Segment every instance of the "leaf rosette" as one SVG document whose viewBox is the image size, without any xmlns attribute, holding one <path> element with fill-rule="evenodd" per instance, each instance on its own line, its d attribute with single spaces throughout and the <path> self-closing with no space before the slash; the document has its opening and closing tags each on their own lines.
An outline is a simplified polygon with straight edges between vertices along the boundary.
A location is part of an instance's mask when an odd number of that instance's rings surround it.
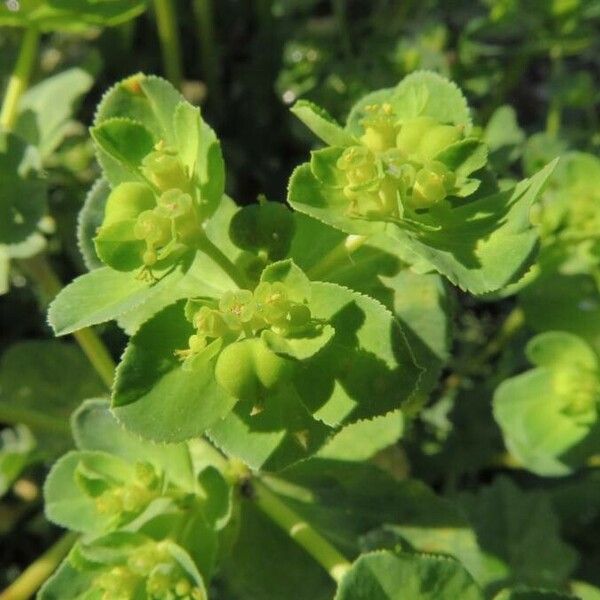
<svg viewBox="0 0 600 600">
<path fill-rule="evenodd" d="M 494 415 L 502 430 L 506 444 L 511 453 L 530 470 L 543 476 L 558 476 L 568 474 L 585 463 L 586 459 L 600 449 L 600 429 L 598 415 L 600 408 L 600 374 L 597 355 L 587 343 L 573 334 L 558 331 L 539 334 L 527 344 L 526 354 L 536 368 L 504 381 L 496 391 L 494 399 Z"/>
</svg>

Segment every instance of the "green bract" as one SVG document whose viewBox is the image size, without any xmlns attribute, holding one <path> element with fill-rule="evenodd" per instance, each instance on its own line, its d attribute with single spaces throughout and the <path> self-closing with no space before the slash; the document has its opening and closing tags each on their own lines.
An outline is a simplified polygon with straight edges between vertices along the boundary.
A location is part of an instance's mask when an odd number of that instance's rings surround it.
<svg viewBox="0 0 600 600">
<path fill-rule="evenodd" d="M 499 192 L 486 170 L 487 148 L 474 134 L 466 101 L 456 86 L 442 77 L 429 72 L 417 72 L 405 78 L 396 88 L 374 92 L 355 105 L 344 130 L 320 109 L 302 101 L 291 110 L 330 147 L 312 152 L 311 162 L 297 168 L 290 179 L 288 201 L 294 208 L 348 233 L 366 235 L 383 231 L 396 239 L 407 261 L 425 263 L 461 287 L 475 293 L 483 293 L 503 287 L 521 275 L 534 249 L 537 236 L 528 218 L 528 212 L 550 172 L 546 170 L 512 190 Z M 508 244 L 514 248 L 509 256 L 498 250 Z"/>
<path fill-rule="evenodd" d="M 537 336 L 530 341 L 526 350 L 528 358 L 537 368 L 503 382 L 497 390 L 494 399 L 494 414 L 502 430 L 508 449 L 529 469 L 541 475 L 565 475 L 584 463 L 586 458 L 600 449 L 600 374 L 597 355 L 582 339 L 565 332 L 548 332 Z"/>
</svg>

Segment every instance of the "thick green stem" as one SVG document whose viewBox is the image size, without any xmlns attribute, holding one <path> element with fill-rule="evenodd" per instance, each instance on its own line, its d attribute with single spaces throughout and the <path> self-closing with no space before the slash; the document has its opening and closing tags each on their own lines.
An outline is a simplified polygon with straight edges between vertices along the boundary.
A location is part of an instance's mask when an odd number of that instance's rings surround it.
<svg viewBox="0 0 600 600">
<path fill-rule="evenodd" d="M 36 59 L 39 42 L 39 33 L 35 28 L 30 28 L 25 31 L 18 57 L 14 70 L 10 77 L 6 90 L 0 113 L 0 128 L 6 131 L 12 130 L 17 120 L 19 105 L 19 101 L 28 84 Z"/>
<path fill-rule="evenodd" d="M 206 235 L 203 235 L 197 243 L 197 248 L 202 252 L 207 255 L 217 264 L 221 267 L 221 268 L 239 288 L 246 289 L 250 289 L 251 285 L 246 276 Z"/>
<path fill-rule="evenodd" d="M 306 550 L 330 575 L 338 583 L 351 566 L 350 562 L 331 544 L 323 537 L 306 521 L 289 507 L 261 481 L 254 480 L 255 501 L 257 506 L 272 520 L 284 530 L 292 539 Z"/>
<path fill-rule="evenodd" d="M 194 0 L 193 8 L 196 19 L 200 49 L 200 61 L 203 76 L 208 88 L 208 97 L 213 107 L 220 110 L 221 104 L 221 94 L 218 75 L 218 59 L 217 50 L 215 42 L 212 4 L 212 0 Z"/>
<path fill-rule="evenodd" d="M 318 279 L 327 275 L 330 271 L 339 266 L 348 263 L 350 259 L 350 255 L 364 244 L 369 239 L 365 236 L 355 235 L 348 235 L 340 244 L 335 247 L 328 253 L 317 263 L 307 270 L 307 275 L 312 279 Z"/>
<path fill-rule="evenodd" d="M 66 534 L 62 537 L 34 562 L 7 588 L 0 595 L 0 600 L 26 600 L 31 598 L 48 577 L 52 574 L 59 564 L 69 551 L 77 539 L 78 535 L 72 532 Z"/>
<path fill-rule="evenodd" d="M 167 77 L 175 87 L 180 88 L 183 75 L 181 49 L 177 27 L 176 16 L 176 11 L 174 6 L 172 0 L 154 0 L 157 25 L 161 48 L 165 73 Z"/>
<path fill-rule="evenodd" d="M 112 385 L 115 367 L 114 361 L 102 341 L 92 329 L 85 328 L 73 333 L 74 337 L 101 378 L 109 389 Z M 20 261 L 20 265 L 25 273 L 39 286 L 45 298 L 49 301 L 55 297 L 62 288 L 61 283 L 44 255 L 40 254 Z"/>
</svg>

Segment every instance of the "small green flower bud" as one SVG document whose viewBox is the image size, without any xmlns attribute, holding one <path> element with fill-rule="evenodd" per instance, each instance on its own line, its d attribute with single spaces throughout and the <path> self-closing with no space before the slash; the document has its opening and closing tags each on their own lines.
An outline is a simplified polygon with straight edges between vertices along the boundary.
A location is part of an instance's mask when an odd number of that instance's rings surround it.
<svg viewBox="0 0 600 600">
<path fill-rule="evenodd" d="M 411 203 L 414 208 L 428 208 L 444 199 L 452 188 L 455 182 L 455 176 L 446 166 L 438 162 L 434 162 L 417 172 L 412 193 Z"/>
<path fill-rule="evenodd" d="M 116 186 L 108 196 L 105 208 L 105 214 L 102 226 L 106 227 L 114 223 L 131 219 L 136 219 L 140 213 L 152 209 L 155 205 L 155 197 L 153 192 L 146 184 L 138 182 L 125 182 Z"/>
<path fill-rule="evenodd" d="M 92 586 L 103 591 L 102 600 L 129 600 L 135 596 L 136 589 L 139 583 L 139 578 L 125 566 L 116 566 L 102 573 L 95 578 Z"/>
<path fill-rule="evenodd" d="M 376 185 L 380 174 L 376 158 L 368 148 L 359 146 L 353 146 L 345 150 L 337 162 L 337 167 L 346 173 L 349 191 L 353 191 L 353 188 L 357 187 L 361 188 L 372 183 Z"/>
<path fill-rule="evenodd" d="M 169 593 L 173 586 L 173 581 L 172 577 L 173 573 L 173 566 L 169 564 L 158 564 L 152 571 L 148 577 L 146 584 L 146 591 L 149 597 L 149 598 L 159 600 L 170 600 Z"/>
<path fill-rule="evenodd" d="M 394 146 L 398 129 L 396 122 L 396 117 L 392 106 L 388 103 L 370 105 L 365 107 L 366 116 L 361 123 L 365 130 L 365 134 L 361 137 L 361 141 L 366 147 L 375 152 L 381 152 Z"/>
<path fill-rule="evenodd" d="M 123 508 L 125 512 L 132 513 L 138 513 L 142 511 L 154 496 L 146 489 L 139 485 L 134 484 L 124 487 L 122 495 Z"/>
<path fill-rule="evenodd" d="M 164 191 L 174 188 L 185 190 L 189 187 L 189 179 L 182 164 L 179 159 L 175 150 L 167 147 L 161 141 L 155 146 L 155 150 L 146 156 L 142 162 L 142 170 L 148 178 L 159 190 Z"/>
<path fill-rule="evenodd" d="M 600 381 L 596 373 L 583 368 L 563 367 L 556 370 L 553 377 L 553 385 L 555 392 L 564 398 L 565 406 L 565 412 L 583 422 L 591 422 L 595 421 L 600 400 Z"/>
</svg>

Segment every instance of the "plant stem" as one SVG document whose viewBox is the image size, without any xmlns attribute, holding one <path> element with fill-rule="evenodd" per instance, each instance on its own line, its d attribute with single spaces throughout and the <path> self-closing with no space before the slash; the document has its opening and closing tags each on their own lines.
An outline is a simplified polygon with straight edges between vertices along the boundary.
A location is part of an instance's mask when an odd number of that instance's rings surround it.
<svg viewBox="0 0 600 600">
<path fill-rule="evenodd" d="M 0 113 L 0 129 L 7 131 L 12 130 L 17 120 L 19 101 L 24 91 L 27 87 L 36 58 L 40 35 L 37 29 L 33 28 L 29 28 L 25 30 L 16 64 L 8 83 L 5 94 Z"/>
<path fill-rule="evenodd" d="M 161 47 L 164 68 L 167 77 L 175 87 L 180 88 L 182 80 L 182 65 L 181 50 L 177 28 L 176 13 L 172 0 L 154 0 L 155 11 L 158 31 Z"/>
<path fill-rule="evenodd" d="M 203 234 L 199 240 L 197 246 L 198 249 L 211 258 L 214 262 L 218 264 L 221 268 L 239 288 L 248 289 L 251 287 L 250 283 L 242 271 L 204 234 Z"/>
<path fill-rule="evenodd" d="M 208 97 L 213 107 L 217 110 L 221 108 L 221 94 L 218 75 L 218 60 L 214 34 L 214 26 L 212 4 L 211 0 L 194 0 L 193 8 L 196 19 L 200 49 L 200 61 L 202 69 L 202 73 L 208 88 Z"/>
<path fill-rule="evenodd" d="M 102 341 L 92 329 L 84 328 L 73 333 L 74 337 L 101 378 L 110 390 L 112 384 L 115 367 L 113 360 Z M 62 288 L 61 284 L 55 272 L 45 256 L 40 254 L 20 261 L 20 265 L 23 269 L 39 286 L 43 294 L 48 301 L 54 298 Z"/>
<path fill-rule="evenodd" d="M 292 539 L 306 550 L 331 576 L 338 583 L 351 566 L 350 562 L 332 545 L 323 537 L 307 522 L 290 508 L 262 482 L 255 479 L 253 483 L 256 505 L 270 518 L 286 532 Z"/>
<path fill-rule="evenodd" d="M 32 597 L 33 595 L 44 582 L 54 571 L 76 541 L 78 534 L 71 532 L 64 535 L 56 542 L 43 554 L 35 561 L 7 588 L 0 595 L 0 600 L 26 600 Z"/>
<path fill-rule="evenodd" d="M 348 235 L 345 239 L 328 253 L 317 263 L 307 270 L 307 275 L 312 279 L 317 279 L 326 275 L 335 267 L 346 262 L 350 259 L 350 255 L 364 244 L 369 239 L 365 236 L 355 235 Z"/>
<path fill-rule="evenodd" d="M 507 343 L 525 323 L 525 316 L 522 309 L 517 305 L 506 317 L 500 329 L 496 335 L 486 346 L 480 356 L 479 363 L 485 363 L 488 359 L 501 351 Z"/>
</svg>

